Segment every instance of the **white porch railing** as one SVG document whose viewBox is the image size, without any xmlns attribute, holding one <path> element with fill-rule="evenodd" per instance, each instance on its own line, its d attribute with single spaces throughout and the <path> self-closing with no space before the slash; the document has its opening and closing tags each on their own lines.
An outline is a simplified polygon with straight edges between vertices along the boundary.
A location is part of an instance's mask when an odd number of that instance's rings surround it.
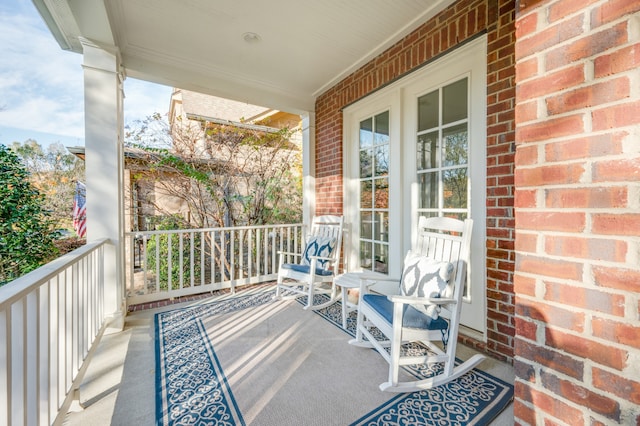
<svg viewBox="0 0 640 426">
<path fill-rule="evenodd" d="M 284 225 L 270 225 L 183 230 L 151 231 L 126 234 L 128 255 L 127 282 L 127 304 L 135 304 L 213 291 L 226 288 L 234 290 L 236 286 L 260 283 L 275 280 L 277 275 L 279 251 L 297 252 L 302 244 L 302 224 L 288 224 Z"/>
<path fill-rule="evenodd" d="M 0 288 L 0 425 L 40 425 L 61 424 L 85 370 L 90 353 L 103 332 L 105 324 L 103 304 L 104 296 L 104 247 L 106 240 L 100 240 L 86 245 Z"/>
</svg>

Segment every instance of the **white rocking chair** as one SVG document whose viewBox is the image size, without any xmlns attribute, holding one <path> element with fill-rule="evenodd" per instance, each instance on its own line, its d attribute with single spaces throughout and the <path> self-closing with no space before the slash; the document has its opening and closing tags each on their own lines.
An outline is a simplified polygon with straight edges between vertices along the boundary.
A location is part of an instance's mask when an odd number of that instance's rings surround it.
<svg viewBox="0 0 640 426">
<path fill-rule="evenodd" d="M 304 309 L 319 309 L 335 302 L 340 296 L 333 281 L 339 267 L 343 229 L 343 216 L 326 215 L 313 217 L 310 233 L 306 238 L 302 253 L 279 252 L 279 266 L 276 291 L 276 298 L 289 297 L 297 298 L 307 296 L 307 303 Z M 322 303 L 313 304 L 315 294 L 329 294 L 329 299 Z M 291 258 L 300 258 L 299 263 L 286 263 L 285 259 Z M 281 293 L 287 291 L 286 296 Z"/>
<path fill-rule="evenodd" d="M 403 275 L 400 284 L 401 294 L 389 296 L 367 293 L 367 285 L 361 285 L 356 335 L 349 343 L 358 346 L 375 348 L 389 364 L 388 381 L 380 385 L 380 390 L 394 392 L 411 392 L 434 387 L 446 383 L 463 375 L 482 361 L 485 356 L 477 354 L 458 366 L 454 367 L 460 315 L 469 258 L 472 220 L 468 219 L 464 221 L 440 217 L 430 218 L 420 217 L 417 247 L 408 253 L 405 259 Z M 442 370 L 431 378 L 399 382 L 400 366 L 443 363 Z M 401 345 L 413 342 L 423 346 L 428 352 L 408 350 Z M 375 327 L 385 336 L 380 340 L 376 340 L 370 328 Z M 441 341 L 444 349 L 439 346 Z"/>
</svg>

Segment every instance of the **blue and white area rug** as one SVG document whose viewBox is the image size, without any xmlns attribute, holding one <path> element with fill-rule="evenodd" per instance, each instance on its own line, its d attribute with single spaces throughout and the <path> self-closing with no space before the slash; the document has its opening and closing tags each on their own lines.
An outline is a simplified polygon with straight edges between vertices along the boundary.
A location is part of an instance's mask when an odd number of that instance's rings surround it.
<svg viewBox="0 0 640 426">
<path fill-rule="evenodd" d="M 474 370 L 455 381 L 430 390 L 396 395 L 379 391 L 378 385 L 386 379 L 388 366 L 376 351 L 353 347 L 347 343 L 355 328 L 355 312 L 349 320 L 347 333 L 341 327 L 341 308 L 339 302 L 315 313 L 302 310 L 300 304 L 293 301 L 273 301 L 272 290 L 257 291 L 206 304 L 156 314 L 156 380 L 157 384 L 156 421 L 157 425 L 313 425 L 488 424 L 513 398 L 513 386 L 478 370 Z"/>
</svg>

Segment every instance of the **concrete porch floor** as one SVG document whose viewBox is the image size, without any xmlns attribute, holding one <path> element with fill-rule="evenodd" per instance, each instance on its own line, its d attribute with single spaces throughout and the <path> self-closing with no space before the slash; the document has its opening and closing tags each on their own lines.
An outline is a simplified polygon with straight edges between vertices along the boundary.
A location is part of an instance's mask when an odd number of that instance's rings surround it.
<svg viewBox="0 0 640 426">
<path fill-rule="evenodd" d="M 127 315 L 123 331 L 105 334 L 98 346 L 85 375 L 79 393 L 79 397 L 83 410 L 67 413 L 63 424 L 71 426 L 134 425 L 155 425 L 155 404 L 156 404 L 154 327 L 153 320 L 155 313 L 205 303 L 230 297 L 229 293 L 191 302 L 170 305 L 160 308 L 137 311 Z M 487 357 L 479 366 L 480 369 L 509 383 L 514 383 L 514 371 L 511 365 Z M 491 424 L 495 426 L 514 425 L 512 402 Z M 457 354 L 458 358 L 467 359 L 477 352 L 467 347 L 459 344 Z M 301 424 L 293 415 L 291 424 Z"/>
</svg>

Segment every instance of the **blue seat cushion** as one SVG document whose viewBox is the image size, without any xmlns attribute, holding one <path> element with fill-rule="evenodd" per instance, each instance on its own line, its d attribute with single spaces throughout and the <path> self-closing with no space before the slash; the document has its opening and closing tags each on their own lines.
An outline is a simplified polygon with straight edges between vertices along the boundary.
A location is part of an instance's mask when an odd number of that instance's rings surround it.
<svg viewBox="0 0 640 426">
<path fill-rule="evenodd" d="M 309 274 L 310 269 L 310 265 L 290 264 L 286 263 L 282 264 L 281 268 L 285 269 L 289 269 L 300 273 Z M 315 275 L 325 276 L 329 276 L 333 275 L 332 271 L 321 268 L 316 267 Z"/>
<path fill-rule="evenodd" d="M 431 330 L 447 330 L 448 326 L 448 322 L 440 317 L 434 319 L 409 305 L 404 305 L 403 314 L 403 327 Z M 388 323 L 392 324 L 393 312 L 393 303 L 385 295 L 369 294 L 363 295 L 363 302 L 370 306 L 384 318 Z"/>
</svg>

